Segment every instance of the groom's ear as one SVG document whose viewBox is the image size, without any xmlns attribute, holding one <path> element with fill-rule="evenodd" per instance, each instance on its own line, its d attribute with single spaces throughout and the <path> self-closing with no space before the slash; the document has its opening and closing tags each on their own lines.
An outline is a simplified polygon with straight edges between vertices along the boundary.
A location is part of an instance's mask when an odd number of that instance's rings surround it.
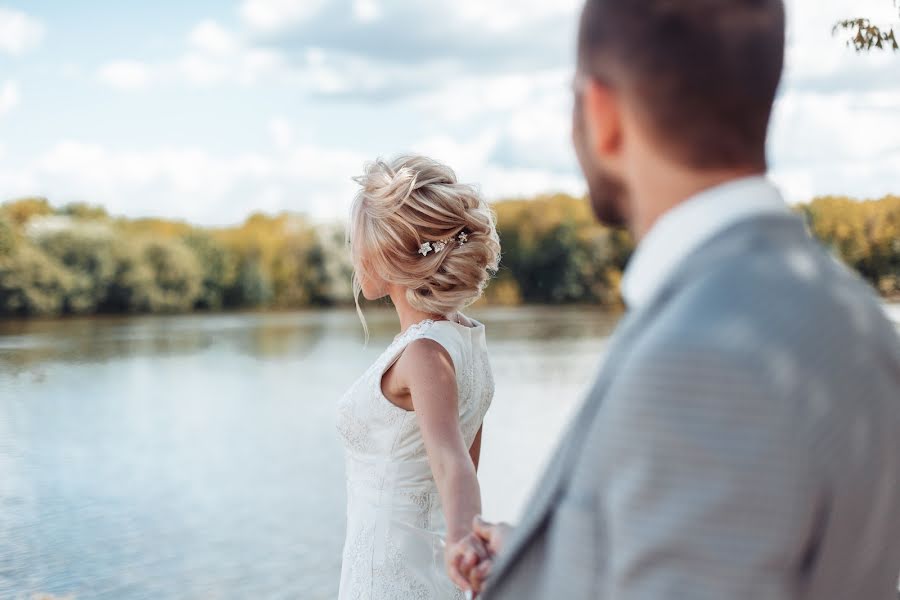
<svg viewBox="0 0 900 600">
<path fill-rule="evenodd" d="M 585 85 L 583 93 L 584 121 L 588 142 L 592 151 L 601 159 L 608 161 L 618 157 L 621 151 L 623 127 L 622 118 L 618 95 L 609 87 L 602 82 L 592 79 Z"/>
</svg>

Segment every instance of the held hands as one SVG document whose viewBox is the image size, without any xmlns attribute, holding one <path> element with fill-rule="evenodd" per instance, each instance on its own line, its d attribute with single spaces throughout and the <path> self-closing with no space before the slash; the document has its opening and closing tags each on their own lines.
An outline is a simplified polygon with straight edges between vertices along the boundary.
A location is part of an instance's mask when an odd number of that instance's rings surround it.
<svg viewBox="0 0 900 600">
<path fill-rule="evenodd" d="M 469 534 L 448 548 L 446 556 L 447 569 L 451 580 L 462 590 L 478 593 L 482 590 L 485 582 L 490 574 L 496 556 L 500 553 L 511 530 L 510 526 L 504 523 L 492 524 L 484 521 L 477 515 L 473 520 L 473 531 Z"/>
</svg>

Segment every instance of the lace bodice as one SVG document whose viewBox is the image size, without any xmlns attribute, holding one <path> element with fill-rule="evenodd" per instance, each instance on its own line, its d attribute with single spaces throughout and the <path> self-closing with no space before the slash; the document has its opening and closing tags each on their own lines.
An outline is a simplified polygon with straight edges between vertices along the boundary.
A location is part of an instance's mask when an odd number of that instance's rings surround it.
<svg viewBox="0 0 900 600">
<path fill-rule="evenodd" d="M 384 397 L 381 388 L 381 377 L 399 358 L 405 348 L 415 339 L 424 338 L 435 340 L 444 347 L 454 362 L 459 396 L 461 430 L 466 444 L 471 445 L 493 397 L 493 380 L 486 351 L 483 326 L 465 327 L 454 322 L 427 320 L 412 326 L 396 338 L 368 370 L 353 385 L 339 402 L 338 430 L 347 451 L 359 458 L 388 458 L 399 460 L 425 458 L 424 442 L 418 429 L 414 412 L 397 407 Z"/>
<path fill-rule="evenodd" d="M 457 382 L 460 429 L 467 446 L 471 446 L 493 397 L 494 385 L 486 348 L 484 325 L 475 322 L 472 328 L 448 321 L 427 321 L 412 326 L 396 338 L 375 362 L 351 387 L 339 402 L 337 428 L 346 450 L 348 506 L 348 527 L 343 560 L 340 598 L 378 600 L 407 599 L 440 599 L 462 597 L 444 573 L 442 541 L 445 529 L 440 499 L 428 462 L 424 443 L 414 412 L 405 410 L 391 403 L 382 393 L 381 378 L 413 340 L 424 338 L 434 340 L 446 349 L 454 364 Z"/>
</svg>

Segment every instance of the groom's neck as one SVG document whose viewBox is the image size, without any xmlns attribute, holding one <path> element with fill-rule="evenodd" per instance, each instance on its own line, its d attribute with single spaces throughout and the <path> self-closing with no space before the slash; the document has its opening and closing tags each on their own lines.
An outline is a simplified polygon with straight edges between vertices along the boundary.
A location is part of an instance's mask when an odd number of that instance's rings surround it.
<svg viewBox="0 0 900 600">
<path fill-rule="evenodd" d="M 663 160 L 651 160 L 635 166 L 633 173 L 629 173 L 630 209 L 629 228 L 637 241 L 642 240 L 662 216 L 677 206 L 703 191 L 734 180 L 755 175 L 763 175 L 766 170 L 764 166 L 752 166 L 717 169 L 691 169 Z"/>
</svg>

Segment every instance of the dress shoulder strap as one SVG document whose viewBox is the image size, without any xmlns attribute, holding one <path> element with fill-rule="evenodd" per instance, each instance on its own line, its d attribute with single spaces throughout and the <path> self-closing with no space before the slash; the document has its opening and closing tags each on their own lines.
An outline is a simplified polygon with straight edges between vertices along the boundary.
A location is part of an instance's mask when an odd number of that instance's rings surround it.
<svg viewBox="0 0 900 600">
<path fill-rule="evenodd" d="M 462 354 L 462 341 L 452 327 L 446 327 L 443 321 L 426 320 L 411 326 L 397 338 L 387 350 L 384 356 L 379 371 L 383 374 L 400 358 L 410 343 L 417 339 L 430 339 L 441 345 L 449 354 L 455 366 L 459 364 Z"/>
<path fill-rule="evenodd" d="M 458 330 L 456 325 L 446 321 L 437 321 L 430 327 L 423 331 L 419 337 L 432 340 L 441 345 L 447 352 L 452 360 L 458 372 L 462 366 L 462 362 L 465 356 L 464 343 L 464 339 Z"/>
</svg>

